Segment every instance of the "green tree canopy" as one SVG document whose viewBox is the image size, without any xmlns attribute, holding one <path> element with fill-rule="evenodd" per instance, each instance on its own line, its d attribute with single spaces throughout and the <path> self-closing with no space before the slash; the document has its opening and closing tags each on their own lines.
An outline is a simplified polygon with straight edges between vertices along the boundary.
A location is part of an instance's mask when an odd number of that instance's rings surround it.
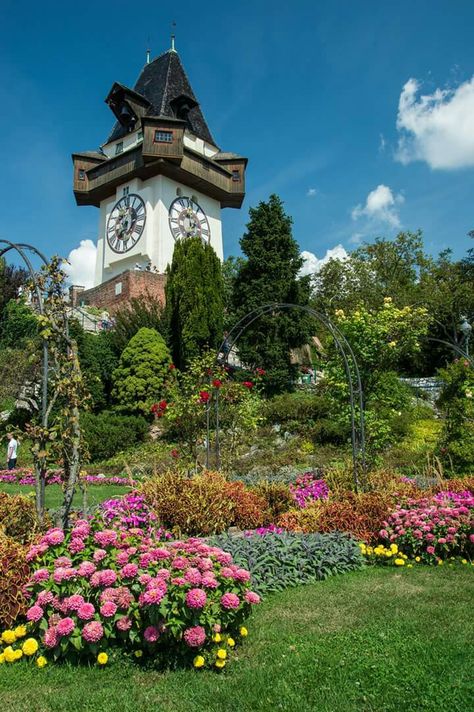
<svg viewBox="0 0 474 712">
<path fill-rule="evenodd" d="M 182 369 L 188 362 L 208 349 L 216 349 L 222 339 L 223 329 L 223 282 L 220 262 L 213 248 L 197 236 L 176 242 L 171 265 L 168 269 L 168 276 L 166 286 L 166 311 L 169 340 L 175 364 Z"/>
<path fill-rule="evenodd" d="M 292 220 L 284 211 L 281 199 L 273 194 L 267 202 L 262 202 L 255 208 L 250 208 L 250 221 L 240 243 L 243 253 L 247 258 L 240 266 L 234 282 L 233 304 L 236 317 L 241 318 L 254 309 L 267 303 L 277 302 L 307 305 L 309 298 L 309 279 L 297 277 L 303 262 L 297 243 L 292 236 Z M 302 312 L 294 310 L 260 317 L 240 337 L 237 346 L 241 359 L 247 366 L 262 367 L 267 371 L 266 384 L 267 391 L 277 392 L 291 387 L 295 374 L 295 369 L 290 360 L 290 350 L 306 343 L 310 334 L 311 320 Z"/>
<path fill-rule="evenodd" d="M 169 377 L 171 362 L 170 353 L 162 336 L 155 330 L 143 327 L 132 337 L 120 357 L 119 364 L 113 374 L 113 397 L 118 405 L 118 409 L 124 412 L 149 415 L 151 406 L 162 396 L 165 383 Z"/>
</svg>

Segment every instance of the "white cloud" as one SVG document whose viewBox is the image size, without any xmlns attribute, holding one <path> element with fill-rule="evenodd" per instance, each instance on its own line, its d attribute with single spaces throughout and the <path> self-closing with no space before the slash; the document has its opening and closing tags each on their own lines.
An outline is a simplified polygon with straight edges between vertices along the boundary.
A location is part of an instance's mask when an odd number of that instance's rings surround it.
<svg viewBox="0 0 474 712">
<path fill-rule="evenodd" d="M 420 85 L 416 79 L 409 79 L 404 86 L 400 95 L 397 122 L 397 127 L 401 135 L 399 141 L 396 157 L 404 165 L 414 161 L 425 161 L 432 169 L 453 169 L 474 166 L 474 75 L 470 80 L 461 84 L 455 89 L 437 89 L 430 95 L 419 95 Z"/>
<path fill-rule="evenodd" d="M 304 276 L 317 273 L 330 259 L 336 259 L 343 260 L 347 259 L 348 254 L 342 245 L 338 244 L 333 248 L 327 250 L 323 258 L 318 258 L 315 254 L 308 251 L 303 251 L 300 256 L 305 260 L 299 274 L 300 276 Z"/>
<path fill-rule="evenodd" d="M 385 151 L 387 144 L 387 142 L 383 134 L 381 133 L 379 136 L 379 152 L 382 153 Z"/>
<path fill-rule="evenodd" d="M 94 278 L 97 248 L 91 239 L 80 240 L 79 247 L 72 249 L 69 254 L 67 259 L 70 264 L 64 263 L 63 268 L 67 274 L 71 284 L 83 286 L 87 289 L 93 286 L 94 282 Z"/>
<path fill-rule="evenodd" d="M 404 202 L 404 198 L 402 194 L 395 195 L 389 187 L 383 184 L 379 184 L 376 188 L 369 193 L 364 206 L 360 204 L 353 208 L 351 215 L 353 220 L 357 220 L 362 217 L 367 217 L 372 223 L 385 223 L 395 228 L 400 226 L 400 221 L 397 206 Z"/>
<path fill-rule="evenodd" d="M 309 188 L 306 194 L 307 197 L 312 197 L 316 196 L 317 193 L 317 189 L 313 188 Z"/>
</svg>

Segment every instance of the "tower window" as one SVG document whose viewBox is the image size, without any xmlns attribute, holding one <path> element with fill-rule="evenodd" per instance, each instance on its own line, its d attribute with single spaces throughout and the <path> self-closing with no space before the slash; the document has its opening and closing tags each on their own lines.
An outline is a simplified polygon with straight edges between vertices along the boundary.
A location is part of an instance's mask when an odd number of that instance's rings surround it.
<svg viewBox="0 0 474 712">
<path fill-rule="evenodd" d="M 116 145 L 115 155 L 119 155 L 120 154 L 123 152 L 123 141 L 119 142 Z"/>
<path fill-rule="evenodd" d="M 85 169 L 79 169 L 78 172 L 78 180 L 81 181 L 85 181 L 86 179 L 86 174 Z"/>
<path fill-rule="evenodd" d="M 232 181 L 235 182 L 240 182 L 241 178 L 240 176 L 240 172 L 238 169 L 234 169 L 233 171 L 232 169 Z"/>
<path fill-rule="evenodd" d="M 172 143 L 173 141 L 173 132 L 171 131 L 155 130 L 154 135 L 154 142 Z"/>
</svg>

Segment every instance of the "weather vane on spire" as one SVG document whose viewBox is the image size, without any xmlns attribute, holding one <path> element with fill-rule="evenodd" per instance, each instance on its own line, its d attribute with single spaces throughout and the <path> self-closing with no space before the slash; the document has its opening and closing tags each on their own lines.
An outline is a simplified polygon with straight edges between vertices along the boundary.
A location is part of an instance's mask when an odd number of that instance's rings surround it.
<svg viewBox="0 0 474 712">
<path fill-rule="evenodd" d="M 175 45 L 175 33 L 176 23 L 174 20 L 172 23 L 171 46 L 171 51 L 176 52 Z"/>
</svg>

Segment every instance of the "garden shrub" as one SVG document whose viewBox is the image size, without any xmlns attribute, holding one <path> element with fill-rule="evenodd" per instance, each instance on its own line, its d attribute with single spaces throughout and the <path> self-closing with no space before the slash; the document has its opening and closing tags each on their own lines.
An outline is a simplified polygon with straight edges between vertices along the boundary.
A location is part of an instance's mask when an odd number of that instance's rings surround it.
<svg viewBox="0 0 474 712">
<path fill-rule="evenodd" d="M 25 543 L 31 541 L 39 531 L 40 527 L 36 512 L 35 503 L 32 498 L 21 495 L 11 495 L 4 492 L 0 492 L 0 530 L 7 536 L 20 543 Z"/>
<path fill-rule="evenodd" d="M 269 520 L 269 514 L 266 510 L 265 500 L 247 489 L 240 483 L 228 482 L 221 473 L 206 471 L 199 475 L 189 478 L 177 471 L 170 471 L 158 477 L 150 477 L 142 483 L 141 490 L 147 503 L 156 515 L 161 526 L 176 533 L 191 535 L 207 535 L 221 532 L 232 526 L 243 528 L 254 528 Z"/>
<path fill-rule="evenodd" d="M 233 504 L 227 495 L 225 490 L 226 480 L 220 473 L 212 472 L 206 472 L 193 478 L 189 478 L 179 472 L 172 470 L 160 476 L 147 478 L 141 485 L 141 490 L 147 503 L 156 515 L 161 526 L 176 533 L 194 535 L 207 535 L 223 531 L 232 524 Z"/>
<path fill-rule="evenodd" d="M 112 498 L 101 503 L 97 512 L 96 517 L 102 520 L 104 526 L 115 529 L 124 530 L 139 529 L 149 536 L 153 533 L 155 539 L 170 539 L 172 535 L 157 527 L 156 523 L 157 517 L 146 503 L 143 494 L 135 491 L 126 494 L 121 497 Z"/>
<path fill-rule="evenodd" d="M 24 592 L 24 586 L 28 583 L 29 573 L 29 567 L 26 561 L 26 548 L 10 537 L 0 531 L 0 627 L 8 627 L 20 616 L 26 614 L 27 602 Z"/>
<path fill-rule="evenodd" d="M 262 535 L 238 536 L 221 535 L 212 539 L 213 543 L 231 554 L 235 563 L 251 572 L 253 588 L 262 595 L 275 591 L 280 591 L 288 587 L 313 582 L 324 579 L 331 575 L 361 568 L 363 564 L 363 558 L 356 541 L 350 537 L 340 533 L 303 535 L 288 533 L 276 534 L 269 532 Z"/>
<path fill-rule="evenodd" d="M 384 521 L 392 507 L 392 500 L 390 495 L 376 492 L 358 493 L 348 491 L 338 495 L 339 499 L 319 500 L 303 509 L 293 509 L 280 517 L 277 524 L 288 530 L 305 533 L 318 532 L 322 533 L 336 531 L 348 533 L 361 540 L 370 542 L 378 538 L 378 534 Z"/>
<path fill-rule="evenodd" d="M 442 480 L 431 488 L 431 490 L 434 494 L 448 490 L 457 493 L 467 491 L 474 492 L 474 476 L 465 476 L 467 477 L 454 478 L 446 480 Z"/>
<path fill-rule="evenodd" d="M 274 482 L 263 480 L 252 488 L 254 492 L 265 500 L 266 508 L 269 512 L 271 522 L 276 521 L 280 515 L 289 510 L 293 506 L 294 502 L 288 486 L 284 483 Z"/>
<path fill-rule="evenodd" d="M 442 458 L 447 464 L 452 465 L 457 472 L 471 472 L 474 461 L 474 369 L 469 361 L 465 359 L 458 359 L 445 369 L 440 370 L 439 375 L 443 383 L 443 387 L 437 404 L 444 410 L 445 418 L 440 443 L 440 453 Z"/>
<path fill-rule="evenodd" d="M 307 430 L 321 419 L 327 416 L 329 412 L 329 406 L 327 401 L 324 397 L 313 392 L 301 391 L 297 391 L 293 393 L 284 393 L 270 399 L 265 403 L 264 414 L 267 423 L 274 424 L 283 424 L 290 430 L 294 429 L 307 432 Z"/>
<path fill-rule="evenodd" d="M 103 529 L 98 521 L 77 520 L 70 533 L 51 528 L 28 552 L 27 560 L 31 562 L 32 574 L 28 586 L 31 596 L 26 618 L 29 623 L 28 632 L 39 645 L 38 653 L 51 659 L 96 660 L 100 664 L 107 662 L 107 651 L 115 647 L 140 657 L 149 657 L 171 666 L 178 663 L 191 664 L 194 658 L 194 667 L 211 666 L 221 668 L 236 642 L 247 634 L 243 624 L 253 604 L 259 601 L 258 595 L 249 589 L 250 572 L 232 563 L 231 555 L 198 539 L 162 543 L 146 536 L 140 529 L 126 530 Z"/>
<path fill-rule="evenodd" d="M 145 418 L 137 415 L 124 415 L 112 412 L 104 411 L 98 414 L 88 412 L 81 415 L 81 423 L 84 439 L 87 444 L 90 456 L 93 461 L 105 460 L 130 447 L 144 440 L 148 433 L 149 427 Z"/>
<path fill-rule="evenodd" d="M 381 540 L 397 545 L 400 551 L 410 557 L 420 557 L 429 563 L 452 556 L 471 556 L 474 551 L 474 494 L 468 491 L 457 493 L 448 491 L 439 493 L 430 497 L 409 500 L 404 506 L 398 505 L 384 521 L 380 534 Z"/>
</svg>

